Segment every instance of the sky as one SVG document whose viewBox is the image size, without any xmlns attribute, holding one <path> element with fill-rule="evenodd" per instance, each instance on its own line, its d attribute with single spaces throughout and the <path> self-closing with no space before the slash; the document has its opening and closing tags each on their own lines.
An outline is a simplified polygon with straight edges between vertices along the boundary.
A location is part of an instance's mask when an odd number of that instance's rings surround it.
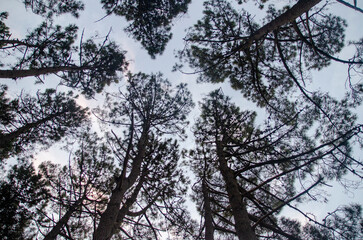
<svg viewBox="0 0 363 240">
<path fill-rule="evenodd" d="M 192 94 L 194 102 L 197 103 L 212 90 L 221 88 L 225 94 L 231 97 L 233 102 L 243 109 L 254 110 L 258 112 L 258 121 L 263 121 L 265 115 L 263 110 L 257 108 L 255 104 L 243 99 L 242 94 L 232 89 L 228 82 L 220 84 L 196 84 L 196 75 L 186 74 L 171 71 L 177 60 L 174 52 L 183 48 L 184 44 L 185 29 L 195 23 L 202 15 L 203 8 L 202 1 L 193 0 L 189 8 L 188 13 L 175 20 L 173 30 L 173 39 L 169 42 L 163 55 L 152 59 L 138 42 L 129 37 L 122 30 L 126 25 L 125 21 L 120 17 L 109 16 L 100 21 L 97 21 L 106 15 L 102 10 L 98 0 L 87 0 L 85 11 L 81 12 L 80 18 L 76 19 L 66 14 L 56 19 L 56 23 L 63 25 L 74 23 L 79 26 L 80 30 L 84 29 L 85 37 L 97 34 L 101 40 L 111 30 L 110 39 L 119 43 L 122 49 L 127 51 L 126 57 L 130 62 L 129 70 L 135 73 L 141 71 L 145 73 L 151 73 L 162 72 L 167 79 L 174 85 L 182 82 L 187 83 Z M 25 10 L 22 0 L 0 0 L 0 10 L 9 12 L 9 17 L 6 22 L 14 36 L 21 38 L 31 29 L 35 27 L 41 22 L 42 18 L 33 14 L 29 10 Z M 312 73 L 313 84 L 309 85 L 310 89 L 319 89 L 326 91 L 339 98 L 343 96 L 346 88 L 347 66 L 340 64 L 333 64 L 324 70 Z M 358 201 L 363 205 L 363 193 L 362 189 L 356 192 L 347 192 L 337 184 L 333 183 L 334 187 L 325 189 L 330 195 L 328 204 L 323 206 L 319 203 L 309 203 L 302 207 L 307 211 L 311 211 L 320 218 L 341 204 Z M 331 11 L 341 16 L 347 20 L 348 24 L 346 35 L 348 40 L 357 40 L 362 37 L 362 31 L 363 15 L 340 4 L 331 5 Z M 14 96 L 22 90 L 35 93 L 39 89 L 50 87 L 56 87 L 57 80 L 47 76 L 45 85 L 34 85 L 32 78 L 21 79 L 16 82 L 9 80 L 1 80 L 2 83 L 9 84 L 10 94 Z M 36 155 L 36 163 L 47 160 L 59 163 L 64 163 L 68 161 L 68 154 L 60 149 L 61 144 L 57 144 L 51 148 Z M 78 104 L 92 108 L 103 104 L 103 95 L 98 95 L 90 102 L 80 95 Z M 263 17 L 253 5 L 242 5 L 252 12 L 256 19 Z M 352 56 L 352 48 L 345 48 L 338 56 L 344 59 Z M 191 113 L 189 118 L 192 123 L 199 115 L 198 103 Z M 193 145 L 193 140 L 191 136 L 181 145 L 187 148 Z M 304 220 L 303 218 L 288 210 L 284 210 L 283 214 Z M 361 123 L 363 118 L 363 109 L 361 106 L 357 111 Z M 113 85 L 105 90 L 108 91 L 116 90 L 118 86 Z M 277 4 L 283 4 L 287 1 L 277 0 Z M 120 87 L 124 86 L 125 82 L 121 80 Z M 188 130 L 190 136 L 192 124 Z M 188 72 L 192 72 L 189 68 L 184 70 Z M 362 1 L 358 1 L 361 6 L 363 5 Z M 363 155 L 361 150 L 358 154 Z M 93 118 L 95 125 L 97 121 Z M 66 88 L 58 87 L 64 90 Z"/>
</svg>

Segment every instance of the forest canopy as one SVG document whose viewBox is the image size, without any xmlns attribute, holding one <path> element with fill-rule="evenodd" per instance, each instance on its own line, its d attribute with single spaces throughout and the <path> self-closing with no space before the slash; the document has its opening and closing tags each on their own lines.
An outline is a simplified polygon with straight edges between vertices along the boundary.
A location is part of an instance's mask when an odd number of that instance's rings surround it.
<svg viewBox="0 0 363 240">
<path fill-rule="evenodd" d="M 25 0 L 1 4 L 0 23 L 0 239 L 89 239 L 98 240 L 121 239 L 236 239 L 240 240 L 295 239 L 357 240 L 363 238 L 362 200 L 345 195 L 359 195 L 363 176 L 362 148 L 363 144 L 362 102 L 363 98 L 363 37 L 358 29 L 363 16 L 363 5 L 354 0 L 298 0 L 286 2 L 271 0 L 207 0 L 203 1 L 179 0 Z"/>
</svg>

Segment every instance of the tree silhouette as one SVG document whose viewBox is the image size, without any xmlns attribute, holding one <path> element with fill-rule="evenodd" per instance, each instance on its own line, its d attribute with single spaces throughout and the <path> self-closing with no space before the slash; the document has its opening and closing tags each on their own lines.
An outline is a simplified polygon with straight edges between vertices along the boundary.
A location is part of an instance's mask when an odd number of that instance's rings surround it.
<svg viewBox="0 0 363 240">
<path fill-rule="evenodd" d="M 214 82 L 230 81 L 233 88 L 241 91 L 246 98 L 255 102 L 260 106 L 266 107 L 272 111 L 293 115 L 291 107 L 296 95 L 296 89 L 301 93 L 301 99 L 320 105 L 313 100 L 312 96 L 306 87 L 309 70 L 319 70 L 329 65 L 331 61 L 335 61 L 347 64 L 351 68 L 362 66 L 361 53 L 360 49 L 361 41 L 355 43 L 358 53 L 350 60 L 340 59 L 334 56 L 344 48 L 344 32 L 346 24 L 342 18 L 326 13 L 326 5 L 319 8 L 316 4 L 322 1 L 298 1 L 293 7 L 286 7 L 281 10 L 277 10 L 270 6 L 264 19 L 265 24 L 261 27 L 255 22 L 249 13 L 243 10 L 237 11 L 227 0 L 205 2 L 204 17 L 190 30 L 186 38 L 186 48 L 179 53 L 180 58 L 185 61 L 200 74 L 199 81 Z M 361 84 L 352 84 L 351 88 L 356 95 L 360 95 L 362 88 Z"/>
<path fill-rule="evenodd" d="M 141 42 L 142 46 L 148 51 L 149 55 L 153 58 L 158 54 L 162 54 L 168 41 L 171 39 L 172 35 L 170 32 L 173 19 L 181 14 L 186 13 L 190 0 L 143 0 L 139 1 L 129 0 L 125 1 L 105 0 L 101 0 L 104 9 L 106 9 L 107 13 L 125 17 L 126 20 L 131 23 L 124 30 L 131 35 L 136 40 Z"/>
<path fill-rule="evenodd" d="M 38 209 L 43 209 L 46 205 L 48 201 L 48 193 L 45 187 L 45 182 L 41 179 L 41 175 L 37 174 L 32 164 L 26 160 L 20 159 L 18 164 L 13 166 L 8 172 L 7 176 L 0 181 L 0 237 L 3 239 L 32 239 L 35 235 L 34 228 L 30 228 L 33 220 L 39 217 L 37 214 Z"/>
<path fill-rule="evenodd" d="M 40 77 L 44 75 L 55 74 L 61 78 L 61 83 L 72 88 L 80 89 L 83 94 L 88 97 L 92 97 L 96 93 L 101 92 L 103 88 L 113 82 L 118 82 L 119 78 L 118 73 L 123 71 L 127 66 L 124 56 L 125 52 L 120 50 L 118 46 L 113 42 L 107 42 L 107 36 L 102 44 L 97 44 L 91 39 L 85 41 L 81 40 L 80 47 L 73 46 L 77 36 L 78 27 L 74 25 L 70 25 L 64 28 L 58 25 L 54 26 L 52 23 L 44 22 L 27 36 L 23 39 L 12 38 L 5 24 L 1 22 L 5 30 L 0 42 L 1 51 L 7 55 L 19 54 L 21 56 L 17 62 L 12 65 L 11 69 L 0 69 L 0 78 L 18 79 L 32 76 L 38 78 L 39 82 L 43 81 Z M 78 64 L 75 59 L 77 55 L 79 59 Z M 7 16 L 3 12 L 3 17 L 1 21 Z"/>
<path fill-rule="evenodd" d="M 182 172 L 176 169 L 179 156 L 177 146 L 168 139 L 165 143 L 155 136 L 161 136 L 165 134 L 182 134 L 186 123 L 186 115 L 193 105 L 189 92 L 183 84 L 173 89 L 168 81 L 163 79 L 161 74 L 149 75 L 141 74 L 129 75 L 128 80 L 127 93 L 120 92 L 115 95 L 109 95 L 106 107 L 107 111 L 103 113 L 102 121 L 117 126 L 125 126 L 126 128 L 123 138 L 118 137 L 116 133 L 112 131 L 112 140 L 117 158 L 121 167 L 121 173 L 115 176 L 115 186 L 112 190 L 107 207 L 102 214 L 93 239 L 110 239 L 120 227 L 122 232 L 128 237 L 132 236 L 127 230 L 122 227 L 122 223 L 127 222 L 134 223 L 134 234 L 150 232 L 157 238 L 158 228 L 154 227 L 149 218 L 149 212 L 168 218 L 172 225 L 180 226 L 185 212 L 180 206 L 181 194 L 185 191 L 182 183 L 185 182 Z M 173 220 L 173 215 L 179 216 L 178 220 Z M 136 217 L 137 220 L 133 220 L 128 217 Z M 161 172 L 156 169 L 163 168 Z"/>
<path fill-rule="evenodd" d="M 195 131 L 197 147 L 192 153 L 192 166 L 199 179 L 195 189 L 197 202 L 204 219 L 205 236 L 213 236 L 214 231 L 223 234 L 235 236 L 239 239 L 251 239 L 275 237 L 280 236 L 290 239 L 299 239 L 298 235 L 291 230 L 281 228 L 277 215 L 283 207 L 288 206 L 300 212 L 298 208 L 294 207 L 291 203 L 308 195 L 314 196 L 314 189 L 330 180 L 340 179 L 348 172 L 355 174 L 361 179 L 363 173 L 355 171 L 363 165 L 351 156 L 351 149 L 350 144 L 355 137 L 361 135 L 361 126 L 349 127 L 334 135 L 329 131 L 321 133 L 325 138 L 310 138 L 308 132 L 312 123 L 305 124 L 301 122 L 307 120 L 303 112 L 291 118 L 289 122 L 269 123 L 264 130 L 254 126 L 255 112 L 241 111 L 226 97 L 219 91 L 213 91 L 204 101 L 201 105 L 202 113 L 196 124 Z M 302 187 L 296 184 L 298 179 Z"/>
<path fill-rule="evenodd" d="M 0 104 L 1 108 L 0 115 L 0 144 L 1 148 L 0 155 L 0 159 L 4 159 L 27 150 L 31 150 L 37 143 L 44 147 L 48 147 L 54 142 L 58 141 L 62 138 L 75 132 L 77 128 L 87 122 L 87 109 L 84 109 L 77 105 L 71 92 L 67 93 L 58 93 L 53 89 L 47 89 L 44 93 L 38 92 L 35 97 L 25 94 L 21 94 L 18 98 L 11 100 L 6 97 L 6 88 L 3 84 L 0 93 Z"/>
<path fill-rule="evenodd" d="M 139 41 L 151 57 L 155 58 L 157 54 L 162 54 L 168 42 L 172 37 L 171 28 L 173 24 L 173 20 L 182 14 L 186 13 L 191 0 L 133 0 L 127 0 L 123 1 L 117 0 L 101 0 L 102 7 L 106 10 L 106 16 L 112 15 L 112 14 L 123 17 L 130 23 L 124 30 L 132 36 L 135 40 Z M 59 0 L 23 0 L 26 7 L 31 9 L 35 13 L 50 18 L 66 13 L 71 13 L 74 17 L 78 17 L 80 13 L 84 8 L 84 2 L 77 0 L 71 0 L 66 2 Z"/>
<path fill-rule="evenodd" d="M 59 236 L 67 238 L 92 238 L 91 234 L 92 230 L 100 211 L 104 208 L 107 201 L 106 197 L 112 188 L 113 174 L 118 170 L 113 164 L 113 158 L 105 142 L 94 133 L 84 132 L 78 139 L 79 148 L 70 157 L 68 166 L 62 166 L 54 164 L 50 162 L 44 162 L 39 166 L 40 172 L 42 175 L 50 196 L 50 200 L 49 207 L 42 212 L 44 218 L 39 221 L 40 231 L 46 240 L 55 239 Z"/>
<path fill-rule="evenodd" d="M 50 1 L 48 0 L 23 0 L 24 3 L 26 8 L 30 8 L 34 13 L 48 18 L 52 18 L 55 14 L 56 16 L 67 13 L 71 13 L 73 17 L 79 17 L 79 11 L 85 10 L 84 9 L 84 4 L 82 1 L 76 0 L 67 0 L 69 1 L 55 0 Z"/>
</svg>

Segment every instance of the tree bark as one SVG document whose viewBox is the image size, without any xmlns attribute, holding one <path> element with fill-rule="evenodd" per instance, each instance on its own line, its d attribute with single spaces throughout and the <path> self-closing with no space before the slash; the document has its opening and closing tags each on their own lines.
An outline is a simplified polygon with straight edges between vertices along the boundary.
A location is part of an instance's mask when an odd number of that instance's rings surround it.
<svg viewBox="0 0 363 240">
<path fill-rule="evenodd" d="M 0 78 L 7 78 L 14 79 L 28 77 L 33 76 L 37 76 L 49 74 L 56 73 L 63 71 L 72 71 L 83 70 L 87 69 L 86 67 L 70 66 L 58 66 L 56 67 L 48 67 L 37 69 L 14 70 L 0 70 Z"/>
<path fill-rule="evenodd" d="M 209 190 L 208 192 L 207 185 L 205 179 L 203 179 L 202 186 L 202 190 L 204 202 L 204 209 L 205 229 L 205 239 L 208 240 L 214 240 L 214 227 L 213 223 L 211 205 L 209 195 Z"/>
<path fill-rule="evenodd" d="M 322 1 L 320 0 L 299 0 L 297 3 L 284 13 L 276 18 L 270 22 L 266 24 L 253 33 L 248 37 L 247 38 L 247 42 L 246 42 L 239 46 L 237 48 L 235 51 L 239 51 L 247 49 L 252 45 L 254 41 L 260 40 L 264 36 L 269 33 L 275 30 L 281 26 L 293 21 L 294 20 L 309 10 L 320 2 Z"/>
<path fill-rule="evenodd" d="M 62 217 L 52 229 L 45 237 L 43 240 L 54 240 L 59 235 L 61 230 L 69 220 L 72 215 L 75 211 L 77 207 L 81 204 L 84 198 L 79 198 L 81 199 L 78 199 Z"/>
<path fill-rule="evenodd" d="M 51 120 L 54 118 L 59 116 L 65 112 L 58 112 L 60 113 L 53 114 L 48 116 L 48 117 L 38 120 L 38 121 L 26 124 L 12 132 L 5 134 L 1 135 L 0 133 L 0 147 L 4 146 L 10 143 L 21 136 L 21 134 L 28 132 L 32 129 L 37 127 L 42 124 L 46 123 L 46 122 Z"/>
<path fill-rule="evenodd" d="M 148 140 L 148 128 L 144 128 L 138 143 L 138 153 L 133 162 L 131 171 L 128 177 L 123 179 L 120 179 L 115 189 L 112 191 L 109 203 L 107 205 L 106 209 L 102 215 L 98 226 L 94 234 L 93 240 L 107 240 L 111 238 L 114 234 L 113 230 L 116 223 L 120 208 L 125 192 L 135 183 L 137 179 L 140 175 L 142 162 L 145 156 L 147 142 Z"/>
<path fill-rule="evenodd" d="M 225 182 L 226 188 L 228 195 L 230 205 L 232 210 L 232 214 L 234 218 L 234 225 L 237 236 L 239 240 L 257 240 L 256 236 L 250 225 L 250 221 L 247 210 L 242 198 L 241 194 L 239 190 L 238 184 L 233 171 L 228 167 L 227 162 L 223 149 L 224 144 L 217 140 L 217 154 L 219 165 L 219 169 L 222 175 Z"/>
</svg>

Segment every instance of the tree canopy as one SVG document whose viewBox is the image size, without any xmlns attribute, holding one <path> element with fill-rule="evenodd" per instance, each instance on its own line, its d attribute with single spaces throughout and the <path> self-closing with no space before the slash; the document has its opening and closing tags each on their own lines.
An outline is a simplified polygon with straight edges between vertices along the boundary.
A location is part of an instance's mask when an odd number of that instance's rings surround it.
<svg viewBox="0 0 363 240">
<path fill-rule="evenodd" d="M 173 24 L 173 20 L 179 16 L 186 13 L 191 0 L 127 0 L 123 1 L 117 0 L 100 0 L 102 7 L 106 12 L 106 17 L 113 14 L 119 16 L 124 17 L 130 24 L 123 30 L 130 34 L 135 40 L 140 41 L 143 47 L 147 50 L 151 57 L 155 58 L 156 54 L 162 54 L 167 44 L 172 36 L 171 29 Z M 79 17 L 81 11 L 84 10 L 84 5 L 83 1 L 76 0 L 72 0 L 65 2 L 61 0 L 54 0 L 50 1 L 44 0 L 23 0 L 26 7 L 31 9 L 34 13 L 51 18 L 55 15 L 60 15 L 65 13 L 69 13 L 76 17 Z"/>
<path fill-rule="evenodd" d="M 58 141 L 63 137 L 76 132 L 79 127 L 87 122 L 87 110 L 77 105 L 73 97 L 72 92 L 67 93 L 58 93 L 53 89 L 47 89 L 44 93 L 38 92 L 35 97 L 26 94 L 22 94 L 17 98 L 11 100 L 6 97 L 6 88 L 3 84 L 0 94 L 1 113 L 0 141 L 1 150 L 0 153 L 0 160 L 4 159 L 35 147 L 35 143 L 44 147 L 48 147 L 54 142 Z"/>
<path fill-rule="evenodd" d="M 97 44 L 91 39 L 84 41 L 81 38 L 80 47 L 73 46 L 77 36 L 78 27 L 74 25 L 69 25 L 63 29 L 62 27 L 45 21 L 37 28 L 29 34 L 23 39 L 11 38 L 12 34 L 3 22 L 1 23 L 4 27 L 4 36 L 0 40 L 1 52 L 4 54 L 11 54 L 18 53 L 22 55 L 9 69 L 0 69 L 0 78 L 4 78 L 15 79 L 29 77 L 37 77 L 39 82 L 43 81 L 41 76 L 51 74 L 55 74 L 60 77 L 61 83 L 72 88 L 79 89 L 88 97 L 92 97 L 96 93 L 101 92 L 103 88 L 113 82 L 118 82 L 119 78 L 118 72 L 122 72 L 126 68 L 127 64 L 124 56 L 125 52 L 121 50 L 114 42 L 107 42 L 107 36 L 103 43 Z M 78 53 L 79 62 L 77 64 L 74 57 Z M 8 14 L 3 13 L 3 20 Z"/>
<path fill-rule="evenodd" d="M 275 237 L 279 235 L 297 240 L 299 236 L 289 230 L 282 230 L 279 225 L 277 215 L 283 206 L 288 206 L 294 209 L 291 203 L 307 194 L 314 195 L 310 190 L 332 179 L 340 179 L 348 169 L 352 171 L 360 166 L 350 156 L 350 143 L 355 136 L 361 134 L 361 126 L 349 129 L 334 139 L 330 137 L 320 142 L 308 137 L 306 125 L 300 123 L 301 119 L 299 115 L 294 116 L 289 122 L 277 125 L 268 125 L 263 129 L 254 126 L 255 113 L 247 111 L 241 111 L 226 97 L 218 90 L 210 94 L 201 105 L 202 113 L 195 126 L 195 133 L 197 145 L 196 149 L 191 152 L 191 165 L 199 177 L 195 199 L 201 206 L 208 203 L 208 208 L 199 207 L 205 218 L 205 234 L 213 235 L 213 230 L 225 234 L 234 234 L 240 239 L 256 239 L 257 234 L 262 238 L 269 236 L 269 232 Z M 297 178 L 302 185 L 298 191 Z"/>
<path fill-rule="evenodd" d="M 195 240 L 234 239 L 242 240 L 293 239 L 357 240 L 363 238 L 363 218 L 360 198 L 331 201 L 326 189 L 331 189 L 343 199 L 343 195 L 358 195 L 363 176 L 362 149 L 362 93 L 363 39 L 358 32 L 351 33 L 357 26 L 346 13 L 362 15 L 362 5 L 356 1 L 334 0 L 301 0 L 286 2 L 271 0 L 204 0 L 203 7 L 199 1 L 183 0 L 24 0 L 5 5 L 0 16 L 0 239 L 91 239 L 98 240 L 121 239 L 191 239 Z M 36 17 L 34 21 L 23 21 L 21 30 L 14 21 L 22 21 L 29 16 Z M 319 205 L 319 209 L 308 210 L 311 202 Z M 175 27 L 187 28 L 182 37 Z M 203 8 L 197 17 L 199 4 Z"/>
<path fill-rule="evenodd" d="M 193 105 L 190 94 L 185 85 L 178 85 L 175 89 L 171 88 L 171 84 L 159 74 L 148 75 L 140 73 L 134 75 L 129 75 L 128 80 L 127 93 L 120 92 L 108 96 L 106 112 L 100 111 L 102 121 L 109 123 L 116 127 L 127 126 L 123 137 L 119 137 L 112 129 L 109 140 L 122 172 L 115 176 L 116 182 L 106 209 L 102 214 L 97 228 L 94 235 L 96 239 L 110 239 L 119 229 L 127 236 L 141 237 L 150 232 L 158 239 L 157 232 L 164 228 L 161 223 L 151 223 L 149 217 L 156 220 L 160 217 L 165 218 L 170 222 L 171 226 L 184 227 L 179 221 L 183 220 L 185 213 L 182 204 L 182 194 L 186 191 L 185 187 L 186 179 L 178 168 L 179 151 L 177 142 L 170 140 L 163 141 L 160 137 L 165 134 L 182 134 L 187 123 L 186 116 Z M 135 222 L 131 233 L 124 228 L 122 222 Z M 164 169 L 159 172 L 159 168 Z"/>
<path fill-rule="evenodd" d="M 275 111 L 282 111 L 281 106 L 295 100 L 290 98 L 298 90 L 303 98 L 318 105 L 313 99 L 305 85 L 309 78 L 308 71 L 315 69 L 319 70 L 327 66 L 333 61 L 349 64 L 349 68 L 355 65 L 362 66 L 362 58 L 360 50 L 361 41 L 356 43 L 357 48 L 355 56 L 350 60 L 341 59 L 333 56 L 344 48 L 346 22 L 342 18 L 326 12 L 327 6 L 315 7 L 320 1 L 299 1 L 293 6 L 278 10 L 272 6 L 269 7 L 263 20 L 266 24 L 260 26 L 246 10 L 238 10 L 229 1 L 223 0 L 205 2 L 204 16 L 190 30 L 186 38 L 187 47 L 179 53 L 180 58 L 184 60 L 199 73 L 198 81 L 217 82 L 228 80 L 233 88 L 241 91 L 245 97 L 255 102 L 261 106 L 265 106 Z M 361 83 L 351 85 L 352 91 L 357 92 L 362 92 Z M 283 111 L 288 114 L 288 109 L 284 107 Z"/>
</svg>

